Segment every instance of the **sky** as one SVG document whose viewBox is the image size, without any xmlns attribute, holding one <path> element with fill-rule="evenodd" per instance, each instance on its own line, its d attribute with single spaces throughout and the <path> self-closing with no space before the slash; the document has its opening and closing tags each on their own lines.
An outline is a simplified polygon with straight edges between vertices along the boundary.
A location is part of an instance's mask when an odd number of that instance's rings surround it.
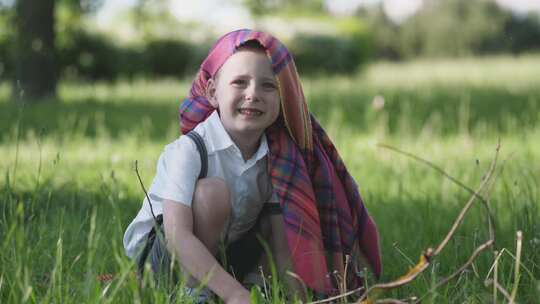
<svg viewBox="0 0 540 304">
<path fill-rule="evenodd" d="M 240 27 L 251 26 L 253 22 L 248 12 L 238 3 L 241 1 L 199 0 L 169 0 L 171 13 L 179 19 L 192 21 L 203 19 L 209 20 L 214 24 L 224 30 L 234 29 Z M 359 7 L 377 5 L 382 3 L 385 14 L 396 23 L 402 22 L 407 18 L 415 13 L 422 5 L 424 0 L 326 0 L 325 4 L 329 11 L 337 15 L 347 15 L 353 13 Z M 114 20 L 115 16 L 120 12 L 133 5 L 137 0 L 106 0 L 103 7 L 98 13 L 96 17 L 98 24 L 105 26 Z M 533 11 L 540 14 L 540 0 L 494 0 L 501 6 L 510 9 L 516 13 L 521 14 Z"/>
</svg>

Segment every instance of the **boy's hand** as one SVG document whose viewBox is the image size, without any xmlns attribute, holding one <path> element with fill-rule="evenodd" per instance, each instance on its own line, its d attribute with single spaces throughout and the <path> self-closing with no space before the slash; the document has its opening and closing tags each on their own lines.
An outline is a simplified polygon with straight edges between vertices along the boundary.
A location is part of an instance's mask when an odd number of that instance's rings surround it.
<svg viewBox="0 0 540 304">
<path fill-rule="evenodd" d="M 237 292 L 233 293 L 229 299 L 227 299 L 225 303 L 228 304 L 250 304 L 250 293 L 245 289 L 244 289 Z"/>
</svg>

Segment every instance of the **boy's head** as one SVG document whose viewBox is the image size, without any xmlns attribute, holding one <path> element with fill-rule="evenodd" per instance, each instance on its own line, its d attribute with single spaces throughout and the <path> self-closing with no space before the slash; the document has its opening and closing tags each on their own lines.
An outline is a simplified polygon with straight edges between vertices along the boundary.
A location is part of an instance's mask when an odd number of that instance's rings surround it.
<svg viewBox="0 0 540 304">
<path fill-rule="evenodd" d="M 264 48 L 257 41 L 249 41 L 239 46 L 236 50 L 223 64 L 213 77 L 208 80 L 207 91 L 207 98 L 212 105 L 219 110 L 221 120 L 228 133 L 234 138 L 240 138 L 244 136 L 261 136 L 265 129 L 271 125 L 278 117 L 280 112 L 280 94 L 278 84 L 274 76 L 271 63 L 268 58 Z"/>
<path fill-rule="evenodd" d="M 300 148 L 309 150 L 313 148 L 311 124 L 310 116 L 294 61 L 286 46 L 269 33 L 247 29 L 240 29 L 226 34 L 219 38 L 210 50 L 207 56 L 203 61 L 190 90 L 189 97 L 185 99 L 180 108 L 180 127 L 183 134 L 189 132 L 214 112 L 216 106 L 224 114 L 224 106 L 220 104 L 220 100 L 223 96 L 222 85 L 226 84 L 222 67 L 229 61 L 238 60 L 235 56 L 242 56 L 243 51 L 255 52 L 258 58 L 268 60 L 254 66 L 266 71 L 264 74 L 272 77 L 278 87 L 273 95 L 279 99 L 279 108 L 277 116 L 282 123 L 273 125 L 270 132 L 280 132 L 282 127 L 286 128 L 290 136 Z M 264 104 L 260 100 L 251 104 Z M 229 117 L 234 118 L 233 114 L 238 114 L 233 111 Z M 222 121 L 227 116 L 222 115 Z M 260 131 L 260 125 L 255 128 Z M 271 120 L 262 125 L 267 125 Z M 255 119 L 259 116 L 251 116 Z M 237 122 L 232 118 L 231 122 Z"/>
</svg>

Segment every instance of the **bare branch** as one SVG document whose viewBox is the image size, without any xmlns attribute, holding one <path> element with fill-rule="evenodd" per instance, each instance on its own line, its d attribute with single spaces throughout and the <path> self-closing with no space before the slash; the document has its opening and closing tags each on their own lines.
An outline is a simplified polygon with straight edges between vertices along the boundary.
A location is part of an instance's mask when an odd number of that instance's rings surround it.
<svg viewBox="0 0 540 304">
<path fill-rule="evenodd" d="M 488 279 L 484 283 L 486 287 L 493 284 L 498 291 L 506 298 L 506 300 L 510 302 L 511 300 L 511 298 L 507 291 L 497 282 L 493 281 L 492 279 Z"/>
<path fill-rule="evenodd" d="M 437 255 L 446 245 L 462 222 L 464 216 L 472 205 L 475 198 L 480 200 L 487 210 L 489 219 L 490 239 L 494 239 L 494 220 L 492 217 L 492 213 L 488 203 L 480 193 L 481 193 L 490 180 L 496 165 L 500 148 L 500 139 L 497 145 L 495 156 L 491 163 L 488 171 L 484 177 L 479 187 L 476 191 L 466 185 L 450 175 L 448 173 L 438 166 L 429 161 L 408 152 L 406 152 L 392 146 L 384 144 L 377 144 L 379 146 L 404 155 L 414 159 L 424 164 L 438 172 L 450 180 L 470 193 L 471 197 L 464 207 L 461 211 L 452 228 L 448 233 L 444 240 L 440 244 L 435 251 L 434 255 Z"/>
<path fill-rule="evenodd" d="M 417 300 L 417 297 L 413 296 L 405 299 L 392 299 L 394 298 L 380 299 L 375 301 L 375 304 L 391 304 L 396 303 L 394 304 L 410 303 Z"/>
<path fill-rule="evenodd" d="M 427 268 L 430 264 L 430 259 L 433 254 L 433 250 L 429 247 L 424 254 L 420 258 L 420 260 L 415 267 L 411 269 L 403 276 L 394 281 L 388 283 L 384 283 L 376 284 L 370 287 L 360 298 L 357 303 L 363 304 L 365 303 L 369 303 L 369 294 L 375 290 L 381 290 L 393 289 L 407 284 L 412 281 Z"/>
<path fill-rule="evenodd" d="M 455 233 L 462 222 L 465 216 L 476 199 L 479 199 L 485 206 L 489 216 L 490 239 L 475 250 L 467 262 L 451 275 L 437 284 L 433 290 L 445 284 L 465 270 L 476 258 L 478 254 L 493 244 L 495 235 L 493 227 L 494 223 L 492 216 L 491 211 L 487 202 L 480 194 L 490 182 L 497 163 L 500 146 L 500 140 L 497 146 L 495 155 L 486 174 L 483 178 L 476 192 L 470 188 L 451 176 L 442 169 L 430 162 L 410 153 L 402 151 L 396 148 L 382 144 L 378 144 L 380 146 L 405 155 L 410 157 L 427 165 L 471 193 L 471 197 L 460 212 L 446 236 L 437 247 L 434 251 L 431 247 L 422 255 L 419 263 L 405 275 L 392 282 L 377 284 L 369 288 L 361 297 L 357 303 L 370 303 L 374 300 L 369 297 L 370 293 L 376 290 L 392 289 L 406 284 L 412 281 L 422 272 L 429 267 L 430 259 L 436 256 L 443 250 Z"/>
<path fill-rule="evenodd" d="M 297 274 L 290 271 L 286 271 L 286 274 L 290 276 L 298 281 L 302 287 L 304 296 L 308 294 L 306 285 L 305 284 L 303 280 Z M 265 290 L 266 288 L 266 283 L 265 285 Z M 261 271 L 262 273 L 262 270 Z"/>
<path fill-rule="evenodd" d="M 142 180 L 139 173 L 138 168 L 138 162 L 139 161 L 135 160 L 135 171 L 139 181 L 141 187 L 143 191 L 144 192 L 149 204 L 151 213 L 155 221 L 157 221 L 156 219 L 155 212 L 154 214 L 152 203 Z"/>
<path fill-rule="evenodd" d="M 456 277 L 471 265 L 480 253 L 491 246 L 493 244 L 493 240 L 488 240 L 488 241 L 477 247 L 466 263 L 462 265 L 459 269 L 446 278 L 440 281 L 432 290 L 439 288 L 444 285 L 448 283 L 448 282 Z"/>
<path fill-rule="evenodd" d="M 431 162 L 427 160 L 408 152 L 404 151 L 392 146 L 383 143 L 379 143 L 378 146 L 401 154 L 407 156 L 420 162 L 424 164 L 433 169 L 453 182 L 467 191 L 472 195 L 478 196 L 477 199 L 483 200 L 483 198 L 475 191 L 471 188 L 455 178 L 448 174 L 445 170 Z M 499 151 L 499 145 L 496 150 Z"/>
<path fill-rule="evenodd" d="M 470 266 L 481 252 L 493 245 L 495 238 L 494 222 L 489 203 L 481 194 L 485 189 L 489 189 L 492 184 L 493 174 L 497 164 L 500 147 L 500 140 L 499 140 L 494 157 L 489 168 L 476 191 L 472 189 L 450 175 L 445 171 L 436 165 L 415 155 L 384 144 L 378 146 L 403 154 L 427 165 L 470 193 L 471 196 L 460 212 L 447 234 L 435 250 L 428 248 L 422 255 L 419 262 L 403 276 L 391 282 L 376 284 L 370 287 L 359 299 L 357 303 L 362 304 L 367 303 L 371 303 L 375 300 L 375 303 L 407 303 L 402 300 L 394 299 L 385 299 L 377 300 L 369 297 L 373 292 L 381 292 L 384 290 L 393 289 L 407 284 L 411 282 L 429 267 L 431 259 L 438 255 L 446 246 L 457 230 L 463 221 L 465 216 L 477 198 L 484 205 L 488 214 L 489 240 L 484 243 L 475 249 L 470 258 L 457 270 L 449 276 L 438 283 L 432 290 L 434 290 L 446 284 L 461 273 Z M 310 304 L 315 304 L 328 302 L 345 297 L 364 289 L 363 287 L 343 294 L 320 301 L 311 302 Z M 518 252 L 521 254 L 521 238 L 519 238 L 519 248 Z M 422 299 L 410 299 L 416 303 Z M 499 288 L 497 282 L 495 282 L 496 288 Z"/>
<path fill-rule="evenodd" d="M 500 147 L 500 142 L 497 146 L 496 151 L 494 158 L 491 163 L 489 169 L 477 190 L 473 193 L 471 197 L 465 206 L 464 206 L 455 222 L 445 238 L 439 245 L 436 249 L 434 255 L 438 255 L 444 248 L 455 233 L 457 229 L 463 220 L 464 217 L 474 202 L 475 198 L 479 198 L 479 200 L 485 203 L 485 206 L 488 206 L 487 202 L 483 198 L 482 196 L 477 194 L 482 192 L 484 188 L 489 182 L 495 169 L 498 158 Z M 493 224 L 493 220 L 491 218 L 490 223 Z M 489 207 L 487 207 L 489 213 Z M 495 241 L 492 238 L 491 241 Z M 490 230 L 491 226 L 490 224 Z"/>
<path fill-rule="evenodd" d="M 407 304 L 408 302 L 396 299 L 392 299 L 388 298 L 390 299 L 384 299 L 376 300 L 375 303 L 378 304 Z"/>
<path fill-rule="evenodd" d="M 330 302 L 334 300 L 335 300 L 346 297 L 348 296 L 362 291 L 366 289 L 363 286 L 358 288 L 342 294 L 336 296 L 321 300 L 310 302 L 306 304 L 316 304 Z"/>
</svg>

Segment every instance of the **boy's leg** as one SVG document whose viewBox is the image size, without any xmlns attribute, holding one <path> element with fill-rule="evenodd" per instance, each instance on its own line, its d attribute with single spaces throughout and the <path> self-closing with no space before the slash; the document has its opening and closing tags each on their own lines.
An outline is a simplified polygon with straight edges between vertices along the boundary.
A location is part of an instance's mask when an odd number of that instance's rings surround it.
<svg viewBox="0 0 540 304">
<path fill-rule="evenodd" d="M 232 209 L 230 199 L 230 192 L 225 182 L 219 178 L 212 177 L 199 180 L 196 186 L 192 207 L 193 217 L 193 233 L 209 250 L 212 254 L 216 255 L 218 251 L 223 232 L 226 228 Z"/>
<path fill-rule="evenodd" d="M 249 237 L 247 241 L 251 243 L 246 246 L 252 250 L 249 252 L 244 251 L 241 246 L 236 246 L 240 248 L 235 248 L 230 245 L 227 249 L 227 256 L 231 261 L 231 267 L 235 270 L 235 274 L 239 273 L 238 277 L 242 280 L 243 286 L 250 287 L 257 285 L 264 288 L 266 278 L 271 274 L 271 270 L 268 256 L 261 241 L 266 245 L 270 246 L 269 240 L 271 236 L 269 216 L 263 209 L 256 225 L 250 233 L 253 237 Z M 242 263 L 245 259 L 246 255 L 249 259 L 249 264 Z M 234 259 L 234 257 L 240 253 L 238 257 Z M 239 268 L 238 264 L 242 264 Z"/>
<path fill-rule="evenodd" d="M 245 283 L 246 276 L 249 274 L 255 273 L 259 274 L 259 266 L 261 266 L 261 256 L 264 255 L 264 248 L 260 242 L 259 237 L 264 241 L 270 236 L 269 231 L 269 225 L 266 225 L 268 217 L 262 211 L 256 224 L 244 235 L 239 239 L 227 245 L 225 255 L 227 270 L 229 273 L 233 274 L 238 281 Z"/>
<path fill-rule="evenodd" d="M 193 222 L 193 233 L 214 256 L 216 256 L 221 239 L 221 235 L 226 228 L 227 223 L 231 213 L 230 193 L 226 183 L 220 178 L 211 177 L 198 180 L 196 185 L 192 204 Z M 194 278 L 184 272 L 185 277 L 187 280 L 187 286 L 192 287 L 198 287 L 200 283 Z"/>
<path fill-rule="evenodd" d="M 192 204 L 193 220 L 193 234 L 215 255 L 219 245 L 221 234 L 225 227 L 231 212 L 230 195 L 228 188 L 223 180 L 219 178 L 210 177 L 199 180 L 196 185 Z M 170 283 L 174 283 L 178 282 L 174 269 L 171 265 L 171 255 L 164 244 L 156 239 L 150 253 L 150 260 L 154 273 L 161 278 L 165 277 Z M 187 286 L 192 287 L 197 287 L 200 283 L 183 272 L 186 276 L 187 280 Z"/>
<path fill-rule="evenodd" d="M 263 275 L 267 276 L 271 273 L 269 260 L 261 240 L 271 249 L 271 234 L 270 215 L 281 214 L 281 209 L 277 203 L 266 203 L 263 208 L 255 225 L 248 233 L 235 242 L 227 246 L 226 256 L 228 267 L 227 271 L 232 271 L 238 280 L 244 283 L 245 286 L 259 285 L 262 287 L 264 278 L 261 275 L 261 266 Z"/>
<path fill-rule="evenodd" d="M 306 300 L 306 291 L 298 279 L 288 274 L 287 271 L 293 271 L 293 267 L 285 233 L 282 211 L 278 203 L 266 203 L 259 217 L 257 225 L 245 236 L 227 248 L 227 259 L 237 275 L 237 278 L 249 284 L 255 284 L 260 285 L 265 278 L 261 278 L 259 267 L 262 267 L 262 273 L 266 276 L 271 275 L 271 267 L 275 266 L 279 276 L 283 279 L 283 283 L 285 283 L 288 295 L 291 300 L 297 295 L 302 301 Z M 271 262 L 259 240 L 254 236 L 259 234 L 269 247 L 273 259 Z"/>
</svg>

